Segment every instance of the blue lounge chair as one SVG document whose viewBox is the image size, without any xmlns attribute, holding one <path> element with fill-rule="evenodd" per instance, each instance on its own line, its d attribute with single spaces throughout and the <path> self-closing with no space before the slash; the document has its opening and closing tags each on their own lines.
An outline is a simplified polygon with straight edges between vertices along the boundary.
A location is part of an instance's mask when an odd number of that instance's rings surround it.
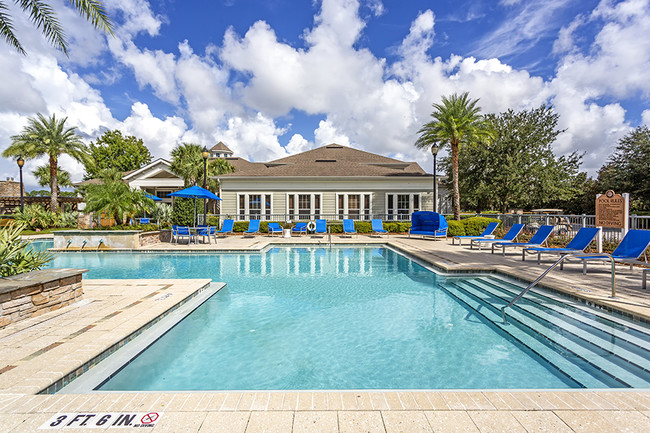
<svg viewBox="0 0 650 433">
<path fill-rule="evenodd" d="M 279 223 L 275 222 L 272 222 L 268 223 L 268 232 L 271 237 L 275 234 L 277 234 L 282 235 L 283 231 L 283 230 L 279 225 Z"/>
<path fill-rule="evenodd" d="M 316 226 L 314 230 L 314 234 L 326 234 L 327 232 L 327 223 L 325 219 L 317 219 L 315 224 Z"/>
<path fill-rule="evenodd" d="M 216 227 L 214 226 L 207 226 L 198 230 L 197 235 L 206 238 L 207 236 L 208 243 L 212 244 L 211 243 L 211 238 L 212 236 L 215 240 L 215 244 L 216 242 Z"/>
<path fill-rule="evenodd" d="M 537 253 L 537 263 L 540 264 L 541 258 L 541 254 L 545 253 L 552 254 L 557 254 L 561 255 L 581 253 L 585 250 L 596 236 L 600 228 L 592 228 L 582 227 L 571 241 L 567 244 L 565 248 L 543 248 L 539 247 L 531 248 L 524 248 L 522 251 L 522 261 L 525 261 L 525 257 L 527 253 Z M 563 266 L 563 263 L 560 264 L 560 270 Z"/>
<path fill-rule="evenodd" d="M 611 255 L 615 262 L 630 263 L 630 270 L 636 264 L 642 264 L 647 265 L 647 262 L 640 261 L 639 259 L 650 245 L 650 230 L 629 230 L 623 239 Z M 583 274 L 587 273 L 587 262 L 591 260 L 608 260 L 608 256 L 585 256 L 583 257 L 576 257 L 583 261 Z"/>
<path fill-rule="evenodd" d="M 233 233 L 234 224 L 234 220 L 232 219 L 225 219 L 222 226 L 221 230 L 215 232 L 219 234 L 224 234 Z"/>
<path fill-rule="evenodd" d="M 148 218 L 139 218 L 139 224 L 148 224 L 150 223 L 150 219 Z"/>
<path fill-rule="evenodd" d="M 196 240 L 196 234 L 191 232 L 188 226 L 179 226 L 177 229 L 177 244 L 181 237 L 187 237 L 188 239 L 188 246 L 191 242 L 193 238 Z"/>
<path fill-rule="evenodd" d="M 438 213 L 429 211 L 418 211 L 411 214 L 411 227 L 409 230 L 409 237 L 412 235 L 421 235 L 424 239 L 424 236 L 431 236 L 435 238 L 440 237 L 446 237 L 447 235 L 448 224 L 444 216 Z"/>
<path fill-rule="evenodd" d="M 171 243 L 178 242 L 178 225 L 172 225 L 171 238 Z"/>
<path fill-rule="evenodd" d="M 298 222 L 292 229 L 292 235 L 293 233 L 298 234 L 307 234 L 307 223 L 305 222 Z"/>
<path fill-rule="evenodd" d="M 486 228 L 480 235 L 476 236 L 467 235 L 461 236 L 456 236 L 452 237 L 452 246 L 457 238 L 459 241 L 459 245 L 462 245 L 462 241 L 463 239 L 468 240 L 480 238 L 482 238 L 486 236 L 491 235 L 498 226 L 499 223 L 495 222 L 490 222 Z"/>
<path fill-rule="evenodd" d="M 498 239 L 488 238 L 490 239 L 482 238 L 476 238 L 471 240 L 471 249 L 473 249 L 474 245 L 477 245 L 480 251 L 482 245 L 486 246 L 493 243 L 501 243 L 514 242 L 522 230 L 525 225 L 517 223 L 513 225 L 502 239 Z"/>
<path fill-rule="evenodd" d="M 504 243 L 498 242 L 492 244 L 492 254 L 494 254 L 495 249 L 502 248 L 502 255 L 505 256 L 505 252 L 506 248 L 511 247 L 520 247 L 527 248 L 538 247 L 542 247 L 552 232 L 555 226 L 549 225 L 542 225 L 528 242 L 522 242 L 518 243 L 512 242 Z"/>
<path fill-rule="evenodd" d="M 249 225 L 247 230 L 242 233 L 247 234 L 253 235 L 254 234 L 259 234 L 260 224 L 260 220 L 249 220 Z"/>
<path fill-rule="evenodd" d="M 358 234 L 354 227 L 354 221 L 351 219 L 343 219 L 343 233 L 346 235 L 356 235 Z"/>
<path fill-rule="evenodd" d="M 371 223 L 372 233 L 381 236 L 381 234 L 388 234 L 387 230 L 383 229 L 383 223 L 381 219 L 372 219 Z"/>
</svg>

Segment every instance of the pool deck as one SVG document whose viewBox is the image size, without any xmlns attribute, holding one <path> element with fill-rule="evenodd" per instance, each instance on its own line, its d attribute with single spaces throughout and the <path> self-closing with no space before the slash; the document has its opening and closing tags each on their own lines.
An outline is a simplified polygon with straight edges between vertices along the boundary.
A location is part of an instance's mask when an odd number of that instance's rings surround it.
<svg viewBox="0 0 650 433">
<path fill-rule="evenodd" d="M 0 329 L 0 433 L 36 431 L 57 413 L 87 414 L 115 412 L 163 412 L 153 432 L 514 432 L 650 432 L 650 391 L 607 390 L 523 391 L 350 391 L 316 392 L 300 391 L 137 393 L 108 393 L 36 395 L 70 373 L 79 372 L 101 354 L 206 288 L 210 280 L 84 280 L 84 298 L 80 302 Z M 351 238 L 332 235 L 332 242 L 338 244 L 386 244 L 448 271 L 494 271 L 532 282 L 553 261 L 550 257 L 537 266 L 534 256 L 522 263 L 520 254 L 512 252 L 505 258 L 443 241 L 423 240 L 400 235 L 379 238 L 361 235 Z M 590 265 L 588 275 L 583 276 L 581 263 L 568 263 L 563 271 L 555 270 L 542 282 L 547 286 L 644 320 L 650 320 L 650 295 L 641 288 L 641 270 L 617 266 L 617 299 L 609 299 L 611 289 L 608 266 L 599 264 Z M 190 250 L 249 251 L 261 250 L 271 243 L 280 244 L 302 243 L 328 245 L 328 237 L 279 238 L 230 236 L 211 245 L 181 245 L 157 244 L 145 250 Z M 64 431 L 91 431 L 82 427 L 70 428 Z"/>
</svg>

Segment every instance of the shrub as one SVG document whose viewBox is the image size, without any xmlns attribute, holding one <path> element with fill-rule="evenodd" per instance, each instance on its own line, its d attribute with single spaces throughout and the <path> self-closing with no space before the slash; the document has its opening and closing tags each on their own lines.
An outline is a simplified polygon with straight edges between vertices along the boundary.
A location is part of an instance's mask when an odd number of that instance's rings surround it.
<svg viewBox="0 0 650 433">
<path fill-rule="evenodd" d="M 78 212 L 63 212 L 56 215 L 55 221 L 54 225 L 59 228 L 64 228 L 77 227 L 77 222 Z"/>
<path fill-rule="evenodd" d="M 152 213 L 152 217 L 157 220 L 160 226 L 167 226 L 171 224 L 173 212 L 172 206 L 166 203 L 162 203 L 158 202 L 159 203 L 155 203 L 154 208 Z"/>
<path fill-rule="evenodd" d="M 22 223 L 27 228 L 33 230 L 39 230 L 51 227 L 55 225 L 56 214 L 54 214 L 45 209 L 42 205 L 36 203 L 25 206 L 23 212 L 17 211 L 14 215 L 15 220 Z"/>
<path fill-rule="evenodd" d="M 501 226 L 501 222 L 499 219 L 483 217 L 472 217 L 462 221 L 465 231 L 465 235 L 472 236 L 477 236 L 481 234 L 485 229 L 490 222 L 497 222 Z"/>
<path fill-rule="evenodd" d="M 208 217 L 208 225 L 210 226 L 214 226 L 219 227 L 220 223 L 220 218 L 212 215 L 211 215 L 209 216 Z"/>
<path fill-rule="evenodd" d="M 0 276 L 3 277 L 24 273 L 39 269 L 53 259 L 53 255 L 49 252 L 45 251 L 38 251 L 28 248 L 30 242 L 19 239 L 25 227 L 25 224 L 13 224 L 0 229 Z"/>
<path fill-rule="evenodd" d="M 462 221 L 451 220 L 447 222 L 448 224 L 448 228 L 447 235 L 450 236 L 462 236 L 466 235 L 464 222 Z"/>
<path fill-rule="evenodd" d="M 233 227 L 233 232 L 243 232 L 247 230 L 248 228 L 248 221 L 235 221 Z"/>
<path fill-rule="evenodd" d="M 171 220 L 172 224 L 183 226 L 194 226 L 194 221 L 195 210 L 194 207 L 194 199 L 190 198 L 175 198 L 173 205 Z M 203 209 L 202 202 L 198 199 L 196 202 L 196 213 L 202 213 Z"/>
</svg>

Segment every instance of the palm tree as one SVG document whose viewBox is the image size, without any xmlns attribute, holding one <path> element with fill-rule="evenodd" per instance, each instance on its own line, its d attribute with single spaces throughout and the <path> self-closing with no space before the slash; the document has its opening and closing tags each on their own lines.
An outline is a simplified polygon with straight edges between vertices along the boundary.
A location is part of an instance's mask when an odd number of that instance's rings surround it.
<svg viewBox="0 0 650 433">
<path fill-rule="evenodd" d="M 58 212 L 58 160 L 60 155 L 66 154 L 81 162 L 87 161 L 88 151 L 80 136 L 76 134 L 76 127 L 65 128 L 67 117 L 59 121 L 54 114 L 48 119 L 39 113 L 36 118 L 29 118 L 27 126 L 23 128 L 22 133 L 11 137 L 13 143 L 1 153 L 3 157 L 13 157 L 21 155 L 25 158 L 32 159 L 44 155 L 49 156 L 50 183 L 51 195 L 51 212 Z"/>
<path fill-rule="evenodd" d="M 132 216 L 142 210 L 150 212 L 154 209 L 154 203 L 152 199 L 146 196 L 145 192 L 143 191 L 130 188 L 122 179 L 122 173 L 117 170 L 109 170 L 102 173 L 101 179 L 102 183 L 87 185 L 85 189 L 86 212 L 103 212 L 113 217 L 117 224 L 126 222 L 127 217 Z"/>
<path fill-rule="evenodd" d="M 42 33 L 51 44 L 67 55 L 69 46 L 65 38 L 64 31 L 56 17 L 56 12 L 53 6 L 44 0 L 13 0 L 29 17 L 32 22 Z M 113 25 L 106 14 L 102 0 L 68 0 L 77 10 L 79 14 L 91 23 L 96 29 L 114 36 Z M 0 0 L 0 37 L 21 54 L 25 56 L 26 52 L 14 33 L 13 23 L 8 12 L 8 0 Z"/>
<path fill-rule="evenodd" d="M 40 186 L 46 186 L 50 184 L 50 169 L 47 165 L 43 165 L 36 168 L 32 173 Z M 58 168 L 57 173 L 57 187 L 71 187 L 73 186 L 70 173 L 64 169 Z M 60 189 L 61 188 L 57 189 L 57 193 L 60 194 Z"/>
<path fill-rule="evenodd" d="M 469 92 L 459 95 L 454 93 L 449 97 L 443 96 L 442 102 L 433 104 L 434 111 L 430 114 L 434 120 L 426 124 L 417 132 L 421 135 L 415 143 L 416 148 L 429 149 L 435 145 L 448 143 L 451 149 L 453 196 L 453 210 L 455 219 L 460 221 L 460 198 L 458 178 L 458 154 L 460 145 L 470 145 L 488 141 L 494 139 L 494 134 L 488 123 L 480 113 L 481 109 L 477 105 L 479 99 L 473 100 L 469 99 Z"/>
<path fill-rule="evenodd" d="M 184 179 L 185 187 L 201 184 L 204 175 L 203 168 L 202 146 L 191 143 L 184 143 L 174 148 L 171 153 L 171 170 L 176 174 Z M 223 159 L 213 159 L 207 163 L 207 188 L 213 191 L 218 190 L 218 182 L 210 177 L 233 172 L 235 169 L 229 162 Z"/>
</svg>

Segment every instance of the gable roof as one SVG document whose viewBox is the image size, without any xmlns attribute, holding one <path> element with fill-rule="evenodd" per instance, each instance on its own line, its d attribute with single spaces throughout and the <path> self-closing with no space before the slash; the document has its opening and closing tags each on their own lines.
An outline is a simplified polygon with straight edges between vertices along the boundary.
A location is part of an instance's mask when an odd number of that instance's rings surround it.
<svg viewBox="0 0 650 433">
<path fill-rule="evenodd" d="M 161 170 L 164 170 L 171 173 L 171 163 L 167 160 L 163 158 L 160 158 L 136 170 L 129 171 L 124 173 L 123 179 L 128 182 L 133 179 L 138 177 L 138 176 L 147 172 L 157 167 Z"/>
<path fill-rule="evenodd" d="M 224 143 L 220 141 L 209 150 L 212 151 L 218 151 L 233 154 L 232 150 L 227 147 Z"/>
<path fill-rule="evenodd" d="M 318 176 L 430 176 L 415 162 L 407 162 L 336 144 L 330 144 L 318 148 L 265 163 L 254 163 L 238 158 L 225 158 L 236 168 L 235 172 L 219 176 L 220 178 L 233 177 L 268 176 L 273 177 Z"/>
</svg>

